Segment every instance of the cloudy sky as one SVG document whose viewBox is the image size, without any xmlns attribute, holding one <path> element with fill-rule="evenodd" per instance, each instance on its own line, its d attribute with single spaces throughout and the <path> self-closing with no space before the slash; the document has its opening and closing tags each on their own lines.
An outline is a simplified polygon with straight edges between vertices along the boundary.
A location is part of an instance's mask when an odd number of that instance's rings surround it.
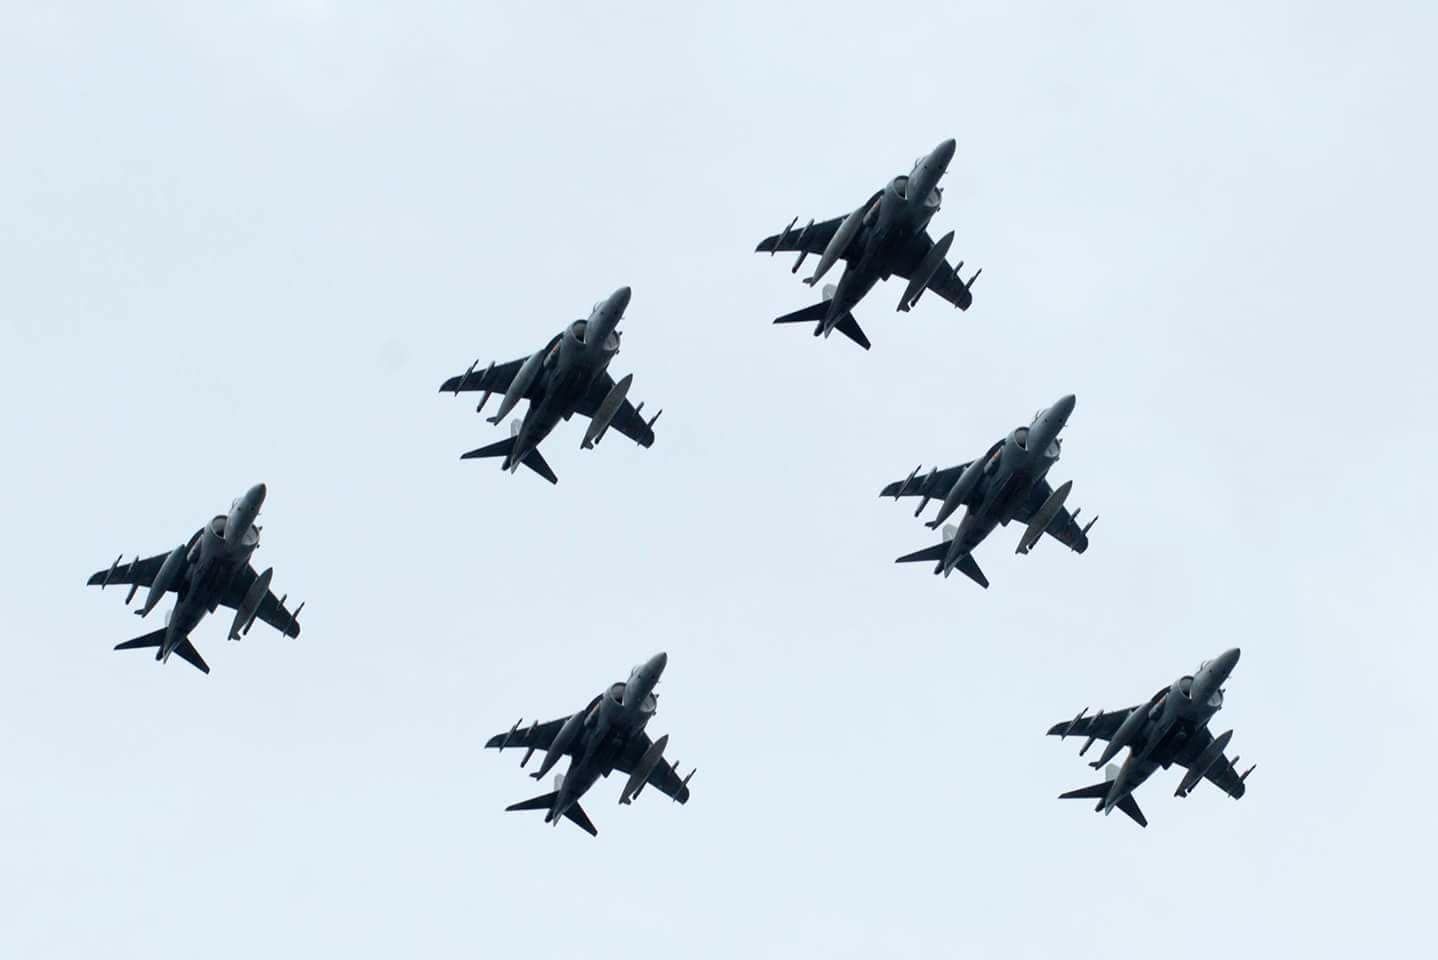
<svg viewBox="0 0 1438 960">
<path fill-rule="evenodd" d="M 900 4 L 7 4 L 0 33 L 0 372 L 6 657 L 0 675 L 0 954 L 18 957 L 1094 957 L 1133 956 L 1149 941 L 1173 957 L 1402 951 L 1425 933 L 1432 888 L 1434 766 L 1433 430 L 1434 16 L 1427 4 Z M 753 244 L 791 220 L 842 214 L 946 136 L 959 140 L 936 227 L 982 276 L 967 314 L 930 297 L 904 315 L 892 280 L 858 308 L 873 352 L 768 323 L 813 294 Z M 622 283 L 634 288 L 615 374 L 636 373 L 632 397 L 667 410 L 649 451 L 616 437 L 584 453 L 576 420 L 545 443 L 559 486 L 456 457 L 505 434 L 435 387 L 473 361 L 520 357 Z M 1066 391 L 1079 397 L 1055 475 L 1100 522 L 1081 558 L 1051 542 L 1020 558 L 1009 527 L 979 550 L 991 590 L 891 561 L 935 538 L 877 489 L 915 467 L 964 461 Z M 212 675 L 109 648 L 147 628 L 84 578 L 119 553 L 163 553 L 258 480 L 269 484 L 260 561 L 307 611 L 298 641 L 262 627 L 229 645 L 222 614 L 194 634 Z M 1244 651 L 1217 724 L 1258 768 L 1241 803 L 1206 787 L 1177 801 L 1173 770 L 1140 792 L 1150 829 L 1054 797 L 1096 777 L 1044 729 L 1082 707 L 1125 707 L 1234 644 Z M 502 809 L 540 789 L 482 741 L 517 720 L 563 716 L 657 649 L 671 654 L 653 732 L 671 734 L 669 757 L 700 768 L 684 808 L 651 794 L 621 809 L 613 777 L 586 798 L 599 838 Z"/>
</svg>

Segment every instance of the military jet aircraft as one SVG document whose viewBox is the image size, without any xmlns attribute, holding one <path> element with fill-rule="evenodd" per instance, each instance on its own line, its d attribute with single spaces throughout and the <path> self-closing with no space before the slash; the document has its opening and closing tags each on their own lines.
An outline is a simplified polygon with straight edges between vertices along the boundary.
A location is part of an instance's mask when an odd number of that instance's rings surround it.
<svg viewBox="0 0 1438 960">
<path fill-rule="evenodd" d="M 1239 774 L 1237 768 L 1238 757 L 1229 760 L 1223 753 L 1233 734 L 1231 729 L 1214 738 L 1207 726 L 1224 702 L 1223 686 L 1239 660 L 1240 650 L 1235 647 L 1200 665 L 1193 675 L 1184 675 L 1154 694 L 1145 704 L 1109 713 L 1102 711 L 1089 718 L 1083 710 L 1072 720 L 1056 724 L 1048 730 L 1048 735 L 1087 737 L 1079 755 L 1086 753 L 1096 739 L 1108 741 L 1100 757 L 1090 765 L 1096 769 L 1106 766 L 1126 746 L 1130 752 L 1121 767 L 1108 766 L 1106 782 L 1060 794 L 1060 798 L 1097 799 L 1096 810 L 1107 814 L 1117 807 L 1141 826 L 1148 824 L 1132 792 L 1160 767 L 1166 769 L 1175 762 L 1187 770 L 1174 794 L 1184 798 L 1205 778 L 1236 800 L 1245 794 L 1245 781 L 1256 765 Z"/>
<path fill-rule="evenodd" d="M 616 769 L 629 775 L 618 802 L 628 805 L 648 783 L 681 804 L 689 799 L 688 783 L 695 771 L 680 779 L 677 766 L 662 759 L 668 740 L 667 734 L 652 742 L 644 729 L 656 710 L 658 696 L 652 692 L 668 662 L 663 651 L 633 669 L 627 682 L 615 683 L 589 703 L 585 709 L 570 716 L 521 729 L 521 720 L 508 732 L 494 736 L 486 744 L 487 748 L 525 747 L 522 768 L 537 750 L 545 751 L 541 766 L 532 776 L 541 780 L 566 753 L 571 759 L 566 773 L 557 779 L 555 791 L 506 807 L 508 811 L 545 810 L 545 822 L 557 823 L 561 817 L 568 818 L 590 834 L 597 835 L 597 830 L 578 801 L 597 780 Z"/>
<path fill-rule="evenodd" d="M 782 232 L 760 241 L 755 252 L 799 251 L 791 272 L 796 272 L 810 252 L 821 256 L 814 272 L 805 282 L 813 287 L 840 258 L 846 264 L 836 288 L 825 287 L 823 302 L 777 318 L 774 324 L 815 323 L 814 334 L 826 336 L 836 329 L 867 350 L 871 344 L 853 316 L 852 310 L 877 282 L 897 273 L 909 280 L 896 309 L 908 312 L 927 288 L 963 310 L 972 303 L 971 287 L 981 270 L 964 282 L 959 275 L 963 262 L 951 268 L 945 258 L 955 236 L 952 230 L 935 243 L 926 232 L 928 224 L 941 205 L 942 191 L 936 186 L 950 164 L 957 144 L 950 138 L 916 161 L 909 175 L 899 175 L 849 214 L 819 223 L 812 221 L 796 232 L 797 216 Z"/>
<path fill-rule="evenodd" d="M 935 468 L 918 480 L 919 466 L 905 480 L 885 485 L 880 496 L 922 497 L 914 516 L 920 515 L 931 499 L 942 499 L 936 518 L 927 524 L 931 529 L 940 526 L 960 505 L 968 508 L 958 527 L 946 526 L 944 543 L 897 558 L 897 563 L 935 561 L 934 573 L 948 576 L 955 567 L 986 589 L 989 583 L 971 553 L 997 527 L 1016 520 L 1027 525 L 1016 552 L 1027 554 L 1045 532 L 1080 554 L 1088 548 L 1088 533 L 1097 517 L 1080 529 L 1076 521 L 1078 510 L 1070 514 L 1063 505 L 1072 487 L 1071 480 L 1053 490 L 1045 479 L 1050 468 L 1059 460 L 1061 447 L 1058 437 L 1074 409 L 1076 398 L 1067 394 L 1051 406 L 1038 412 L 1029 427 L 1020 426 L 994 445 L 979 459 L 942 470 Z"/>
<path fill-rule="evenodd" d="M 523 398 L 530 401 L 524 418 L 514 422 L 510 438 L 462 454 L 462 459 L 500 457 L 502 469 L 514 472 L 521 463 L 555 484 L 559 479 L 536 448 L 559 422 L 577 413 L 592 419 L 580 446 L 588 450 L 600 441 L 610 426 L 647 448 L 654 442 L 653 427 L 663 410 L 646 421 L 639 416 L 644 404 L 633 406 L 625 399 L 634 376 L 630 373 L 616 383 L 606 370 L 620 347 L 620 332 L 616 329 L 630 300 L 631 288 L 624 286 L 594 305 L 589 318 L 573 321 L 536 353 L 501 365 L 492 364 L 477 373 L 478 360 L 463 374 L 444 381 L 439 392 L 484 391 L 476 412 L 482 411 L 492 392 L 503 392 L 503 401 L 489 423 L 498 424 Z"/>
<path fill-rule="evenodd" d="M 292 638 L 300 635 L 298 619 L 303 603 L 292 613 L 286 610 L 284 597 L 277 599 L 269 587 L 273 574 L 273 567 L 257 574 L 249 562 L 259 543 L 260 527 L 254 524 L 267 493 L 265 484 L 257 484 L 233 502 L 229 515 L 219 514 L 173 551 L 121 565 L 122 554 L 106 569 L 91 575 L 87 585 L 131 585 L 125 601 L 128 607 L 140 587 L 149 587 L 143 606 L 135 613 L 144 618 L 170 590 L 176 592 L 177 600 L 162 629 L 116 645 L 116 650 L 156 647 L 156 660 L 166 661 L 173 652 L 206 674 L 211 670 L 192 644 L 189 635 L 204 617 L 223 605 L 237 610 L 227 638 L 238 641 L 259 618 Z"/>
</svg>

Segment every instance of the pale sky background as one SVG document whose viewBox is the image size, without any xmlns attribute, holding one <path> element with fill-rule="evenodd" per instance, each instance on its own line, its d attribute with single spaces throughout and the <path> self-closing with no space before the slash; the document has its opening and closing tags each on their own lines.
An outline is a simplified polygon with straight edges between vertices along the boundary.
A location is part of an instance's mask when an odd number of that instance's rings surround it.
<svg viewBox="0 0 1438 960">
<path fill-rule="evenodd" d="M 1420 952 L 1429 935 L 1434 855 L 1434 481 L 1434 14 L 1430 4 L 828 3 L 803 4 L 6 4 L 0 27 L 0 327 L 6 547 L 0 557 L 9 648 L 0 675 L 0 955 L 11 957 L 685 958 L 1112 957 L 1341 956 Z M 929 296 L 910 314 L 894 313 L 902 282 L 880 286 L 858 310 L 873 352 L 769 323 L 813 294 L 754 244 L 789 221 L 844 213 L 946 136 L 959 139 L 935 233 L 957 228 L 956 254 L 985 269 L 966 315 Z M 621 283 L 634 288 L 615 374 L 636 373 L 631 398 L 667 410 L 649 451 L 618 438 L 581 453 L 582 422 L 564 424 L 544 445 L 560 486 L 456 457 L 505 434 L 435 388 L 472 361 L 521 357 Z M 1019 558 L 1012 526 L 979 550 L 992 590 L 891 561 L 935 538 L 877 489 L 916 466 L 961 462 L 1069 390 L 1080 398 L 1054 476 L 1099 523 L 1084 557 L 1049 543 Z M 257 480 L 269 483 L 260 561 L 306 609 L 297 641 L 263 627 L 228 645 L 224 612 L 194 634 L 214 674 L 109 649 L 150 627 L 83 581 L 117 554 L 165 552 Z M 1176 769 L 1140 791 L 1150 829 L 1054 797 L 1097 776 L 1044 729 L 1082 708 L 1128 706 L 1232 644 L 1244 649 L 1215 729 L 1237 728 L 1231 751 L 1259 764 L 1240 803 L 1208 787 L 1175 800 Z M 600 837 L 502 809 L 543 789 L 481 743 L 517 720 L 563 716 L 657 649 L 671 653 L 653 733 L 670 733 L 669 757 L 700 768 L 685 808 L 652 793 L 621 809 L 614 777 L 586 798 Z"/>
</svg>

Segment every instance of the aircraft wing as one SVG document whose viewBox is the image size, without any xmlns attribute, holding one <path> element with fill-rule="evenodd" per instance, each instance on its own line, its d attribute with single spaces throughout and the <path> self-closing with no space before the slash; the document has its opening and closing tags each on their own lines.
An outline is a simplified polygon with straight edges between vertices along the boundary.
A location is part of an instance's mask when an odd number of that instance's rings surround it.
<svg viewBox="0 0 1438 960">
<path fill-rule="evenodd" d="M 503 749 L 517 747 L 523 749 L 533 748 L 537 751 L 543 752 L 548 750 L 565 722 L 569 719 L 568 715 L 548 722 L 532 724 L 526 727 L 522 722 L 512 730 L 492 736 L 485 744 L 485 748 Z M 601 697 L 594 697 L 583 711 L 586 715 L 593 710 Z M 565 752 L 572 757 L 575 753 L 574 747 L 583 742 L 583 738 L 575 738 L 575 742 Z"/>
<path fill-rule="evenodd" d="M 520 726 L 511 733 L 507 731 L 492 737 L 485 744 L 486 748 L 517 748 L 526 749 L 532 747 L 540 752 L 547 751 L 568 716 L 528 727 Z"/>
<path fill-rule="evenodd" d="M 915 496 L 924 496 L 942 501 L 963 472 L 973 461 L 936 471 L 930 476 L 919 471 L 915 473 L 912 479 L 890 483 L 881 490 L 880 497 Z M 963 502 L 971 507 L 988 491 L 988 477 L 983 475 L 973 491 Z M 1003 440 L 992 445 L 980 460 L 990 460 L 1003 447 Z"/>
<path fill-rule="evenodd" d="M 847 215 L 818 222 L 806 228 L 796 224 L 785 232 L 767 237 L 756 246 L 756 252 L 804 252 L 817 255 L 822 254 Z M 863 237 L 868 228 L 862 226 L 840 259 L 850 260 L 852 253 L 863 250 Z M 882 191 L 876 193 L 864 204 L 867 208 L 882 195 Z"/>
<path fill-rule="evenodd" d="M 654 441 L 654 432 L 647 422 L 641 417 L 637 408 L 625 398 L 610 423 L 610 427 L 631 439 L 643 447 L 650 447 Z M 576 412 L 586 417 L 593 418 L 605 398 L 616 382 L 607 372 L 596 379 L 588 391 L 580 400 L 576 407 Z"/>
<path fill-rule="evenodd" d="M 689 788 L 679 776 L 675 766 L 662 757 L 647 778 L 647 784 L 679 803 L 686 803 L 690 795 Z M 616 759 L 615 768 L 626 774 L 631 774 L 652 744 L 652 739 L 646 734 L 642 733 L 629 741 L 622 755 Z"/>
<path fill-rule="evenodd" d="M 962 281 L 955 266 L 950 264 L 946 259 L 931 276 L 926 285 L 927 289 L 940 296 L 958 308 L 966 310 L 972 303 L 971 285 L 974 277 L 966 283 Z M 907 279 L 917 270 L 935 244 L 926 232 L 917 236 L 904 252 L 903 262 L 895 272 Z"/>
<path fill-rule="evenodd" d="M 264 622 L 290 637 L 299 637 L 301 630 L 296 615 L 288 611 L 272 590 L 268 590 L 261 601 L 256 614 L 256 619 Z M 243 603 L 246 595 L 258 576 L 253 567 L 248 566 L 231 580 L 221 601 L 223 605 L 232 609 L 238 609 Z"/>
<path fill-rule="evenodd" d="M 805 233 L 797 226 L 789 230 L 787 234 L 777 234 L 767 237 L 757 245 L 756 252 L 796 252 L 802 250 L 814 254 L 821 254 L 824 250 L 842 222 L 843 217 L 837 217 L 832 219 L 815 223 Z M 799 242 L 802 238 L 802 248 Z"/>
<path fill-rule="evenodd" d="M 491 391 L 497 394 L 502 394 L 506 392 L 520 368 L 528 357 L 523 357 L 501 364 L 495 364 L 492 369 L 476 367 L 474 370 L 448 378 L 439 388 L 441 393 L 457 393 L 461 391 Z M 535 399 L 542 378 L 536 377 L 525 395 L 525 399 Z M 544 349 L 547 354 L 561 338 L 557 335 L 551 339 Z"/>
<path fill-rule="evenodd" d="M 101 585 L 107 583 L 111 585 L 128 585 L 135 584 L 145 587 L 151 586 L 169 552 L 144 559 L 139 559 L 117 566 L 112 575 L 108 568 L 98 571 L 89 577 L 86 585 Z"/>
<path fill-rule="evenodd" d="M 1205 772 L 1205 778 L 1231 797 L 1238 798 L 1244 795 L 1246 787 L 1233 763 L 1227 756 L 1223 755 Z M 1215 739 L 1206 728 L 1186 742 L 1176 761 L 1187 768 L 1196 762 L 1200 755 Z"/>
<path fill-rule="evenodd" d="M 1076 721 L 1065 721 L 1055 724 L 1047 731 L 1047 735 L 1062 736 L 1069 736 L 1085 738 L 1092 737 L 1106 742 L 1111 740 L 1123 721 L 1136 707 L 1131 707 L 1122 710 L 1106 711 L 1093 716 L 1080 718 Z"/>
<path fill-rule="evenodd" d="M 1088 548 L 1089 542 L 1087 536 L 1067 508 L 1061 506 L 1046 528 L 1045 532 L 1078 553 L 1082 553 Z M 1027 524 L 1029 520 L 1043 505 L 1053 491 L 1048 482 L 1044 480 L 1035 485 L 1025 499 L 1021 501 L 1008 519 Z"/>
<path fill-rule="evenodd" d="M 967 462 L 948 468 L 938 470 L 929 475 L 921 473 L 917 474 L 909 481 L 897 481 L 887 484 L 881 491 L 880 497 L 927 497 L 942 500 L 967 466 Z"/>
</svg>

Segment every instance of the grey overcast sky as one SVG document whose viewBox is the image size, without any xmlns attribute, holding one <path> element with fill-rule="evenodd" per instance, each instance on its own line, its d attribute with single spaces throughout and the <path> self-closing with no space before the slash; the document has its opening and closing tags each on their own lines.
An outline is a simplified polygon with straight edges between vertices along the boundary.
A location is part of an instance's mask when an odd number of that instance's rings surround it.
<svg viewBox="0 0 1438 960">
<path fill-rule="evenodd" d="M 17 957 L 787 958 L 1140 956 L 1146 942 L 1170 957 L 1413 954 L 1429 937 L 1434 855 L 1434 476 L 1434 12 L 1430 4 L 827 3 L 6 4 L 0 31 L 0 291 L 6 653 L 0 675 L 0 956 Z M 959 140 L 936 230 L 957 229 L 956 254 L 984 271 L 967 314 L 929 298 L 903 315 L 891 280 L 857 310 L 874 350 L 769 324 L 813 295 L 753 244 L 793 218 L 842 214 L 946 136 Z M 615 438 L 584 453 L 576 420 L 546 443 L 560 486 L 457 457 L 504 434 L 436 387 L 471 361 L 520 357 L 621 283 L 634 286 L 616 373 L 635 372 L 634 398 L 667 410 L 649 451 Z M 992 590 L 891 562 L 933 536 L 877 490 L 916 466 L 963 461 L 1066 391 L 1079 396 L 1055 479 L 1074 479 L 1073 503 L 1103 515 L 1082 558 L 1049 543 L 1019 558 L 1012 526 L 979 550 Z M 298 641 L 263 627 L 228 645 L 222 613 L 194 635 L 214 674 L 109 649 L 143 630 L 115 592 L 82 585 L 118 552 L 164 552 L 258 480 L 270 484 L 261 561 L 306 609 Z M 1239 803 L 1207 787 L 1176 801 L 1172 769 L 1141 791 L 1150 829 L 1054 797 L 1095 777 L 1046 727 L 1084 707 L 1125 707 L 1232 644 L 1244 648 L 1219 725 L 1258 769 Z M 502 808 L 540 790 L 482 740 L 518 720 L 563 716 L 656 649 L 671 654 L 654 731 L 696 776 L 685 808 L 652 795 L 620 808 L 615 777 L 588 797 L 599 839 Z"/>
</svg>

